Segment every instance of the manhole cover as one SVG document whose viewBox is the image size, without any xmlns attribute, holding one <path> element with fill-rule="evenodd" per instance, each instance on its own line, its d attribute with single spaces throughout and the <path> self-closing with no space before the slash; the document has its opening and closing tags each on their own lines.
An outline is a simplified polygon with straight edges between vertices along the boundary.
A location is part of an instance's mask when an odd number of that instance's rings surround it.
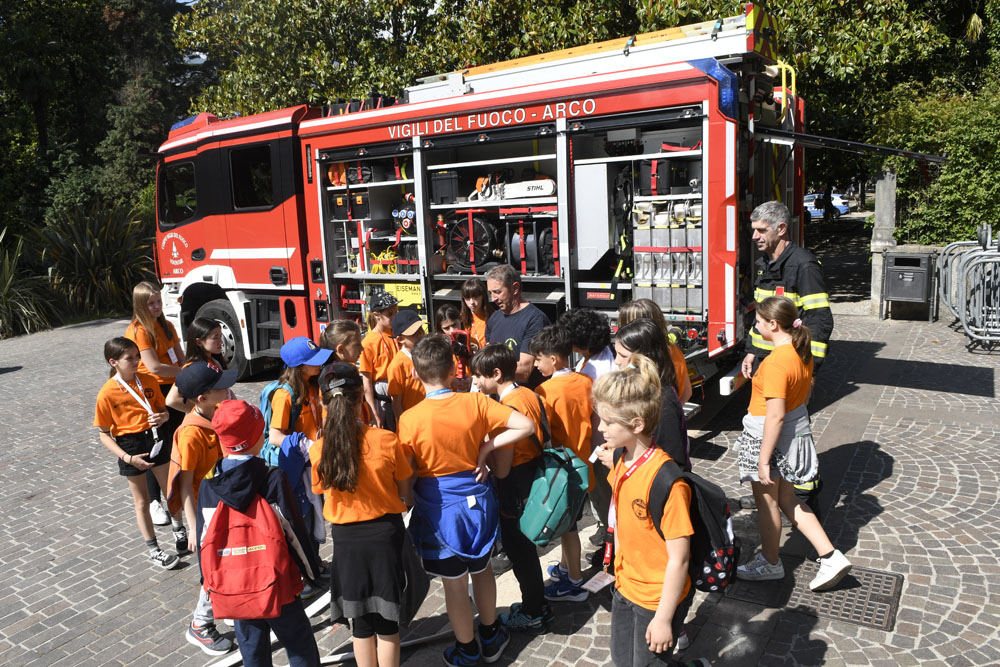
<svg viewBox="0 0 1000 667">
<path fill-rule="evenodd" d="M 747 582 L 738 580 L 725 590 L 728 597 L 769 607 L 779 607 L 887 631 L 893 630 L 903 583 L 902 575 L 855 566 L 835 589 L 817 593 L 809 591 L 808 584 L 818 571 L 818 563 L 790 556 L 781 556 L 787 575 L 783 581 Z"/>
</svg>

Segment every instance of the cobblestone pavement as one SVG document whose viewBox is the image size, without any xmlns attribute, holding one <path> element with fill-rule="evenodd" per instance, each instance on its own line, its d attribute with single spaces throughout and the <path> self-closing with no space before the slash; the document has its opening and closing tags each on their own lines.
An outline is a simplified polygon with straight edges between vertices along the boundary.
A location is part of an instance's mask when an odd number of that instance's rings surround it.
<svg viewBox="0 0 1000 667">
<path fill-rule="evenodd" d="M 821 497 L 829 537 L 858 565 L 905 576 L 899 613 L 892 632 L 878 631 L 793 610 L 766 607 L 718 595 L 699 594 L 688 620 L 692 644 L 685 657 L 705 656 L 716 665 L 994 665 L 1000 663 L 1000 592 L 997 585 L 1000 489 L 998 467 L 990 464 L 1000 433 L 996 389 L 1000 374 L 1000 353 L 968 352 L 963 335 L 946 322 L 881 321 L 861 316 L 838 316 L 832 354 L 819 375 L 811 407 L 826 486 Z M 182 637 L 196 598 L 197 565 L 191 556 L 182 570 L 152 571 L 137 533 L 127 487 L 91 427 L 94 395 L 107 374 L 101 356 L 102 341 L 124 330 L 125 322 L 104 320 L 0 342 L 0 429 L 6 448 L 0 478 L 0 665 L 202 665 L 211 661 Z M 553 631 L 540 637 L 515 637 L 499 665 L 608 665 L 610 598 L 605 593 L 585 603 L 557 604 Z M 734 444 L 748 397 L 744 390 L 704 424 L 693 423 L 695 470 L 718 483 L 734 498 L 749 492 L 736 484 Z M 436 581 L 418 620 L 402 637 L 428 636 L 447 627 L 442 595 Z M 314 626 L 323 654 L 331 654 L 349 640 L 348 632 L 319 615 Z M 405 665 L 438 665 L 446 639 L 403 651 Z M 742 509 L 733 517 L 749 554 L 757 541 L 754 512 Z M 788 528 L 782 553 L 814 557 L 801 537 Z M 519 598 L 510 572 L 498 578 L 501 607 Z M 267 376 L 237 385 L 238 396 L 254 401 Z M 157 528 L 162 542 L 170 543 L 169 528 Z M 541 556 L 546 562 L 559 557 L 556 551 Z M 279 649 L 276 664 L 288 662 Z"/>
</svg>

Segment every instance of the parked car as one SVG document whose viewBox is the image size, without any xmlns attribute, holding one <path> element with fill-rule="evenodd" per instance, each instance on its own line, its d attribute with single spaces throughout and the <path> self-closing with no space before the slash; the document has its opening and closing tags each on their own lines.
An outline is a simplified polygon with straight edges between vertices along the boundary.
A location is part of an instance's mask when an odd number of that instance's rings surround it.
<svg viewBox="0 0 1000 667">
<path fill-rule="evenodd" d="M 822 220 L 823 214 L 823 193 L 812 193 L 804 196 L 803 201 L 803 208 L 810 216 L 810 220 L 818 218 Z M 841 195 L 834 193 L 831 197 L 831 202 L 834 209 L 834 217 L 837 218 L 850 211 L 849 205 L 843 200 Z"/>
</svg>

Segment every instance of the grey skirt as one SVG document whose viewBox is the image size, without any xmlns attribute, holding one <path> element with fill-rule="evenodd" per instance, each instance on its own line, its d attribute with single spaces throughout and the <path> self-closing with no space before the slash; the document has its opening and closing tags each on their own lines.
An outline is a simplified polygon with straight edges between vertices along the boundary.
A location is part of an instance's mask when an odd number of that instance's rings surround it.
<svg viewBox="0 0 1000 667">
<path fill-rule="evenodd" d="M 818 473 L 818 460 L 807 409 L 802 405 L 786 414 L 784 425 L 770 459 L 771 477 L 779 476 L 792 484 L 800 484 L 814 480 Z M 744 429 L 738 440 L 738 464 L 741 482 L 760 482 L 757 473 L 763 434 L 764 417 L 758 417 L 747 414 L 743 421 Z"/>
</svg>

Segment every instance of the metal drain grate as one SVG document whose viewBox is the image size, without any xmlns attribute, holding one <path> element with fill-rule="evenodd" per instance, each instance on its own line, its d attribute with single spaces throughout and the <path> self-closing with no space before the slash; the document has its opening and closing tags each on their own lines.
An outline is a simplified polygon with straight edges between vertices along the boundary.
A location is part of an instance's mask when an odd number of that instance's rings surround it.
<svg viewBox="0 0 1000 667">
<path fill-rule="evenodd" d="M 738 580 L 725 591 L 727 597 L 769 607 L 781 607 L 821 617 L 834 619 L 887 631 L 893 630 L 902 589 L 903 575 L 854 566 L 850 574 L 834 589 L 818 593 L 809 590 L 808 584 L 818 571 L 818 563 L 789 556 L 781 556 L 787 575 L 783 581 L 748 582 Z"/>
</svg>

